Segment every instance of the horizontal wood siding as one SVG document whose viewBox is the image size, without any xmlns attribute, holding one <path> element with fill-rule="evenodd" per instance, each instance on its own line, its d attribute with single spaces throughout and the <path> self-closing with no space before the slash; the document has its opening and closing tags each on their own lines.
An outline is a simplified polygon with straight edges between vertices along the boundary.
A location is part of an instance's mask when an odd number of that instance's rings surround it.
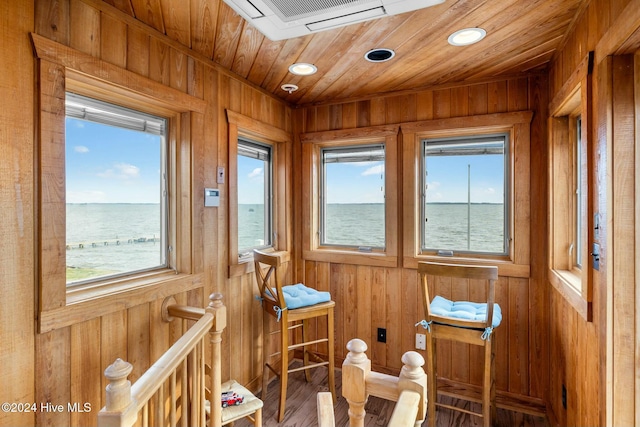
<svg viewBox="0 0 640 427">
<path fill-rule="evenodd" d="M 345 344 L 352 338 L 363 338 L 369 345 L 368 355 L 376 369 L 396 373 L 401 367 L 400 357 L 404 352 L 415 349 L 415 334 L 424 330 L 413 325 L 423 317 L 416 269 L 409 269 L 309 261 L 302 259 L 302 224 L 296 223 L 294 234 L 298 279 L 315 288 L 330 290 L 336 303 L 336 335 L 335 352 L 338 359 L 346 356 Z M 401 95 L 373 98 L 369 100 L 305 107 L 294 111 L 295 133 L 335 130 L 440 118 L 462 117 L 479 114 L 544 109 L 547 102 L 547 77 L 533 75 L 482 83 L 415 92 Z M 531 238 L 536 250 L 531 250 L 531 279 L 502 276 L 497 284 L 496 299 L 503 311 L 504 320 L 497 332 L 496 381 L 498 390 L 526 398 L 544 398 L 547 387 L 548 357 L 548 295 L 544 285 L 546 243 L 540 238 Z M 532 124 L 530 153 L 516 153 L 517 161 L 530 164 L 531 186 L 531 205 L 540 208 L 532 209 L 531 228 L 537 237 L 543 234 L 546 226 L 546 192 L 545 121 L 536 116 Z M 452 345 L 442 342 L 439 347 L 439 366 L 443 376 L 464 383 L 481 384 L 481 369 L 475 362 L 481 355 L 478 350 L 463 344 Z M 471 298 L 467 284 L 453 283 L 436 284 L 441 295 L 457 298 Z M 377 328 L 386 328 L 387 344 L 376 342 Z M 294 164 L 302 164 L 302 146 L 294 146 Z M 295 197 L 302 201 L 301 189 L 296 188 Z M 295 169 L 296 181 L 302 179 L 301 171 Z M 399 184 L 395 191 L 402 191 Z"/>
</svg>

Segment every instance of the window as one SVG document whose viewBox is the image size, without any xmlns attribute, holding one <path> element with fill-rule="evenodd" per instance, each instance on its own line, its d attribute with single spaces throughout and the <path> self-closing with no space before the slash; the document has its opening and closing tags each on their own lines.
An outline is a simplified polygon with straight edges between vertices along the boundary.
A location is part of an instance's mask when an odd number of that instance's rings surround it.
<svg viewBox="0 0 640 427">
<path fill-rule="evenodd" d="M 313 132 L 301 134 L 302 152 L 302 228 L 302 256 L 306 260 L 347 264 L 393 267 L 397 266 L 399 237 L 397 227 L 400 220 L 398 214 L 400 188 L 398 174 L 398 147 L 399 125 L 382 125 L 352 129 Z"/>
<path fill-rule="evenodd" d="M 167 267 L 167 235 L 166 170 L 167 166 L 166 145 L 166 119 L 67 92 L 66 97 L 65 155 L 66 191 L 66 270 L 67 286 L 101 278 Z"/>
<path fill-rule="evenodd" d="M 549 205 L 550 221 L 548 241 L 550 249 L 549 253 L 550 281 L 557 291 L 589 322 L 592 318 L 592 270 L 589 257 L 590 247 L 590 230 L 594 229 L 593 214 L 589 213 L 590 170 L 589 166 L 592 161 L 588 140 L 591 133 L 590 126 L 591 94 L 591 72 L 593 65 L 593 54 L 591 51 L 550 103 L 551 118 L 549 122 L 549 180 L 550 196 Z"/>
<path fill-rule="evenodd" d="M 239 257 L 245 257 L 250 255 L 250 250 L 254 248 L 263 248 L 272 246 L 272 179 L 271 146 L 242 139 L 238 140 L 237 170 L 238 205 L 237 214 L 237 236 Z"/>
<path fill-rule="evenodd" d="M 504 255 L 508 254 L 509 230 L 508 223 L 509 213 L 507 196 L 508 156 L 508 134 L 425 139 L 422 142 L 422 183 L 421 206 L 422 218 L 421 225 L 422 251 L 452 256 L 459 253 L 478 253 Z"/>
<path fill-rule="evenodd" d="M 582 251 L 577 248 L 583 248 L 583 222 L 582 215 L 585 205 L 585 199 L 584 201 L 585 192 L 582 185 L 583 167 L 582 160 L 583 156 L 582 137 L 581 127 L 582 122 L 580 115 L 572 119 L 571 132 L 574 157 L 572 162 L 573 166 L 573 182 L 574 194 L 572 206 L 573 236 L 573 241 L 571 247 L 573 266 L 579 271 L 582 267 L 583 258 Z"/>
<path fill-rule="evenodd" d="M 291 214 L 291 206 L 286 202 L 291 191 L 291 168 L 287 167 L 291 154 L 289 150 L 292 136 L 288 131 L 227 109 L 229 152 L 228 151 L 229 185 L 228 203 L 229 243 L 228 251 L 229 277 L 241 276 L 253 271 L 254 266 L 252 254 L 252 248 L 269 248 L 266 250 L 291 251 L 292 244 L 287 221 Z"/>
<path fill-rule="evenodd" d="M 500 276 L 530 278 L 530 240 L 532 236 L 530 228 L 530 150 L 531 122 L 533 114 L 530 110 L 412 122 L 402 125 L 403 152 L 403 206 L 404 214 L 402 223 L 403 263 L 404 268 L 417 268 L 419 261 L 477 264 L 487 262 L 498 266 Z"/>
<path fill-rule="evenodd" d="M 194 155 L 193 132 L 200 135 L 199 122 L 206 108 L 205 101 L 100 60 L 32 33 L 39 68 L 37 126 L 38 143 L 35 158 L 37 175 L 36 224 L 37 241 L 38 331 L 42 333 L 150 302 L 162 297 L 201 288 L 204 281 L 202 267 L 193 256 L 193 248 L 200 238 L 192 232 L 204 214 L 201 192 L 192 191 L 200 185 L 192 177 L 204 176 L 202 159 Z M 126 230 L 116 216 L 124 211 L 130 208 Z M 101 228 L 117 226 L 105 235 Z M 140 252 L 148 250 L 153 254 L 148 257 Z M 77 247 L 66 249 L 69 243 Z"/>
<path fill-rule="evenodd" d="M 322 160 L 320 229 L 321 245 L 355 247 L 366 250 L 370 248 L 385 249 L 385 149 L 384 144 L 321 149 Z"/>
</svg>

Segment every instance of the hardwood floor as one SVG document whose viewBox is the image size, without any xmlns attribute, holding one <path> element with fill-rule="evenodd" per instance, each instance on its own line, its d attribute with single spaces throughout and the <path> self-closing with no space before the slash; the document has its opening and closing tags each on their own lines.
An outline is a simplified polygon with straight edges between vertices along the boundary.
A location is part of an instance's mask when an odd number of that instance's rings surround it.
<svg viewBox="0 0 640 427">
<path fill-rule="evenodd" d="M 314 369 L 311 383 L 306 383 L 302 372 L 291 374 L 289 380 L 286 415 L 282 423 L 277 423 L 276 415 L 279 393 L 279 380 L 274 380 L 269 384 L 267 396 L 264 400 L 263 419 L 263 427 L 317 427 L 317 417 L 316 394 L 322 391 L 328 391 L 326 369 Z M 497 408 L 497 427 L 549 427 L 548 422 L 543 418 Z M 365 426 L 386 426 L 394 407 L 394 402 L 387 401 L 376 397 L 370 397 L 366 407 Z M 450 410 L 439 408 L 437 412 L 437 426 L 448 427 L 473 427 L 482 425 L 480 418 Z M 336 423 L 337 427 L 349 426 L 348 413 L 348 404 L 341 394 L 341 371 L 336 369 L 336 385 L 338 400 L 334 408 Z M 470 403 L 441 396 L 440 401 L 469 408 Z M 235 423 L 235 427 L 251 427 L 251 423 L 244 419 Z M 473 409 L 479 411 L 479 406 Z"/>
</svg>

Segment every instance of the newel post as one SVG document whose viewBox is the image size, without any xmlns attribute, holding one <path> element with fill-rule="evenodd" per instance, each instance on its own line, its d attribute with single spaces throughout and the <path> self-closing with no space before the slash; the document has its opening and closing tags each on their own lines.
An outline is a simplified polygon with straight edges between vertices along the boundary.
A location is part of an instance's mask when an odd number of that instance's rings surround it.
<svg viewBox="0 0 640 427">
<path fill-rule="evenodd" d="M 414 351 L 407 351 L 401 358 L 403 365 L 398 382 L 398 390 L 399 394 L 405 390 L 415 391 L 420 394 L 421 398 L 418 411 L 417 419 L 415 425 L 417 427 L 421 426 L 426 416 L 427 379 L 427 376 L 423 368 L 425 361 L 421 354 Z"/>
<path fill-rule="evenodd" d="M 133 368 L 131 364 L 119 358 L 105 369 L 104 374 L 110 383 L 106 386 L 106 405 L 98 415 L 98 426 L 103 427 L 115 427 L 128 426 L 133 424 L 137 418 L 131 394 L 131 383 L 127 379 Z"/>
<path fill-rule="evenodd" d="M 210 331 L 210 341 L 212 345 L 211 358 L 211 427 L 219 427 L 221 424 L 222 415 L 221 396 L 221 386 L 222 382 L 221 373 L 221 350 L 222 334 L 226 326 L 226 308 L 222 302 L 223 295 L 218 293 L 214 293 L 210 295 L 210 301 L 208 307 L 204 310 L 213 314 L 214 318 L 213 326 Z"/>
<path fill-rule="evenodd" d="M 351 339 L 346 346 L 349 351 L 342 366 L 342 384 L 343 394 L 349 405 L 349 413 L 350 427 L 364 427 L 365 411 L 365 405 L 367 400 L 366 387 L 366 379 L 369 375 L 371 371 L 371 362 L 366 355 L 367 346 L 365 342 L 359 339 Z"/>
</svg>

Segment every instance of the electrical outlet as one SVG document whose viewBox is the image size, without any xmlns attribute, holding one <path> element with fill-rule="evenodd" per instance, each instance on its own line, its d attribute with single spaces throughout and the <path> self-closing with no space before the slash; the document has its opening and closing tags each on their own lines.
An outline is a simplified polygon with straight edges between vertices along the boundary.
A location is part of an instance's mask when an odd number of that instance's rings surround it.
<svg viewBox="0 0 640 427">
<path fill-rule="evenodd" d="M 377 341 L 382 343 L 386 343 L 386 329 L 384 328 L 378 328 L 377 331 Z"/>
<path fill-rule="evenodd" d="M 416 349 L 422 350 L 426 350 L 426 335 L 417 333 L 416 336 L 416 343 L 415 345 Z"/>
</svg>

